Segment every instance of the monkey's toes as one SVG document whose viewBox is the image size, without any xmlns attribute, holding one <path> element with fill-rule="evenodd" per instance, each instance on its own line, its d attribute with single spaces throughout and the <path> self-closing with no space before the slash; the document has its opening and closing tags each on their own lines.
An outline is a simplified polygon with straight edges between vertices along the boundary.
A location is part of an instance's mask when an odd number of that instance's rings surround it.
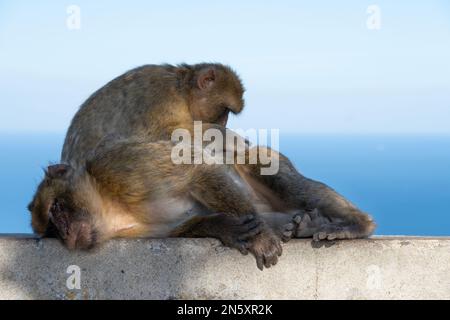
<svg viewBox="0 0 450 320">
<path fill-rule="evenodd" d="M 314 210 L 306 212 L 302 212 L 294 216 L 292 221 L 295 226 L 295 231 L 293 237 L 302 238 L 314 237 L 318 239 L 327 239 L 329 234 L 332 241 L 333 237 L 331 234 L 335 232 L 333 228 L 334 224 L 330 220 L 330 219 L 320 214 L 318 209 L 314 209 Z M 325 235 L 321 232 L 324 232 L 328 235 Z"/>
<path fill-rule="evenodd" d="M 315 226 L 313 225 L 313 221 L 309 213 L 299 213 L 294 216 L 292 222 L 290 223 L 294 225 L 292 232 L 291 238 L 293 237 L 302 238 L 306 237 L 310 237 L 314 234 L 315 230 Z"/>
<path fill-rule="evenodd" d="M 295 224 L 291 222 L 283 226 L 283 229 L 281 235 L 281 240 L 285 243 L 292 239 L 292 238 L 295 234 L 295 229 L 296 225 Z"/>
<path fill-rule="evenodd" d="M 333 224 L 328 224 L 322 226 L 321 230 L 313 234 L 313 240 L 315 241 L 328 240 L 343 239 L 348 237 L 347 233 L 342 226 Z"/>
</svg>

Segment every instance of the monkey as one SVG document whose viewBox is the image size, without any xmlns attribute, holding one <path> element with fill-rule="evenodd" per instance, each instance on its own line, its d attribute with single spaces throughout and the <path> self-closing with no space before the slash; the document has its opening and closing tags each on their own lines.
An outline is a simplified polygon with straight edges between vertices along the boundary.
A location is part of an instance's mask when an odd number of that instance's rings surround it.
<svg viewBox="0 0 450 320">
<path fill-rule="evenodd" d="M 183 64 L 177 66 L 169 65 L 145 65 L 131 70 L 117 77 L 91 95 L 81 106 L 72 121 L 67 132 L 61 156 L 61 162 L 76 167 L 83 164 L 89 151 L 93 149 L 104 137 L 114 135 L 125 137 L 146 136 L 149 141 L 170 140 L 173 130 L 181 128 L 192 130 L 194 121 L 202 121 L 204 129 L 215 128 L 224 132 L 229 113 L 238 114 L 243 110 L 244 104 L 243 96 L 245 89 L 243 84 L 237 73 L 227 66 L 216 63 L 201 63 L 193 65 Z"/>
<path fill-rule="evenodd" d="M 69 128 L 64 145 L 60 162 L 75 171 L 82 170 L 90 153 L 105 136 L 118 136 L 128 138 L 140 136 L 151 142 L 170 141 L 172 131 L 181 127 L 192 131 L 193 121 L 202 121 L 204 129 L 214 128 L 229 134 L 226 126 L 229 113 L 239 114 L 244 106 L 244 87 L 238 75 L 229 67 L 219 64 L 202 64 L 193 65 L 147 65 L 131 70 L 113 80 L 93 94 L 81 107 L 75 116 Z M 254 218 L 265 231 L 260 233 L 258 237 L 260 242 L 272 244 L 263 248 L 268 252 L 257 255 L 258 268 L 266 262 L 270 266 L 280 252 L 279 247 L 279 240 L 288 241 L 292 237 L 311 237 L 315 240 L 327 240 L 366 237 L 374 231 L 375 224 L 370 216 L 363 212 L 325 184 L 306 178 L 299 173 L 285 156 L 272 150 L 266 149 L 280 160 L 280 170 L 276 175 L 264 176 L 260 174 L 261 164 L 251 165 L 237 165 L 232 168 L 239 182 L 244 181 L 253 198 L 265 204 L 261 210 L 253 210 Z M 230 227 L 227 219 L 211 219 L 214 223 L 207 223 L 195 216 L 172 232 L 171 236 L 201 236 L 206 233 L 210 236 L 220 238 L 222 233 Z M 209 181 L 202 186 L 208 193 L 212 189 L 219 189 L 224 195 L 217 192 L 208 200 L 215 202 L 231 202 L 228 193 L 241 192 L 239 185 L 231 183 L 223 185 L 220 179 L 214 184 L 211 178 L 200 182 Z M 247 202 L 243 201 L 238 215 L 245 217 Z M 33 229 L 40 234 L 47 233 L 33 225 Z M 198 232 L 198 225 L 209 231 Z M 34 204 L 31 208 L 33 218 L 36 212 Z M 45 193 L 39 186 L 37 195 Z M 210 170 L 210 174 L 214 177 L 216 170 Z M 194 206 L 190 211 L 202 210 Z M 122 233 L 125 237 L 134 235 L 127 233 Z M 115 143 L 119 143 L 120 139 L 112 139 Z M 215 166 L 218 172 L 224 169 Z M 182 166 L 183 170 L 189 171 L 186 166 Z M 284 214 L 271 214 L 273 211 Z M 225 214 L 218 212 L 208 214 Z M 268 239 L 260 240 L 267 235 Z M 274 240 L 274 233 L 278 240 Z"/>
</svg>

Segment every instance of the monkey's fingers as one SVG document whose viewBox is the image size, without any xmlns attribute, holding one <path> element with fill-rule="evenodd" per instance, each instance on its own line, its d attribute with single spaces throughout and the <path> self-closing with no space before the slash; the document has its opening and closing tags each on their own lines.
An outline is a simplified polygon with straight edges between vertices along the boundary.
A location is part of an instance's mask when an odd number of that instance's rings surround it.
<svg viewBox="0 0 450 320">
<path fill-rule="evenodd" d="M 250 247 L 249 250 L 255 258 L 256 260 L 257 268 L 262 271 L 263 271 L 264 267 L 267 264 L 268 258 L 267 261 L 264 253 L 264 251 L 257 250 L 256 251 L 254 247 Z"/>
<path fill-rule="evenodd" d="M 264 267 L 264 260 L 263 255 L 259 255 L 255 256 L 258 269 L 262 271 L 263 271 Z"/>
<path fill-rule="evenodd" d="M 282 247 L 280 242 L 277 242 L 277 254 L 280 258 L 283 253 L 283 247 Z"/>
<path fill-rule="evenodd" d="M 263 272 L 264 267 L 269 268 L 272 266 L 276 265 L 278 261 L 278 257 L 281 255 L 278 250 L 274 250 L 274 251 L 263 253 L 265 252 L 257 253 L 252 253 L 255 257 L 258 269 L 262 270 Z"/>
<path fill-rule="evenodd" d="M 274 243 L 273 242 L 274 246 L 267 252 L 269 253 L 264 254 L 264 264 L 266 268 L 270 268 L 272 266 L 276 265 L 278 261 L 278 257 L 282 255 L 282 248 L 280 243 L 278 242 Z"/>
<path fill-rule="evenodd" d="M 272 255 L 268 257 L 265 257 L 264 260 L 264 265 L 266 268 L 270 268 L 272 266 L 276 265 L 278 261 L 278 256 L 276 255 Z"/>
<path fill-rule="evenodd" d="M 278 262 L 278 256 L 279 258 L 282 254 L 282 249 L 281 242 L 276 238 L 272 238 L 269 242 L 269 244 L 266 250 L 263 254 L 264 258 L 264 265 L 266 268 L 270 268 L 271 266 L 275 266 Z"/>
</svg>

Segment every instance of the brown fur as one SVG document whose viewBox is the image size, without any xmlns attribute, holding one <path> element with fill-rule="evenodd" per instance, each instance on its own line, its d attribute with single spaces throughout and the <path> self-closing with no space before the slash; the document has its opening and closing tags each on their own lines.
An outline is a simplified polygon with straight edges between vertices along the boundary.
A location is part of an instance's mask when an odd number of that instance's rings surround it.
<svg viewBox="0 0 450 320">
<path fill-rule="evenodd" d="M 182 128 L 191 129 L 195 119 L 206 123 L 225 125 L 228 112 L 240 113 L 244 106 L 243 94 L 244 88 L 237 74 L 230 67 L 219 64 L 210 64 L 204 63 L 195 65 L 182 64 L 178 66 L 166 65 L 147 65 L 131 70 L 111 81 L 87 99 L 75 116 L 68 130 L 62 153 L 61 162 L 70 164 L 75 167 L 83 165 L 88 153 L 106 136 L 112 134 L 125 137 L 144 136 L 150 141 L 169 140 L 174 129 Z"/>
<path fill-rule="evenodd" d="M 38 190 L 31 206 L 33 227 L 40 235 L 46 235 L 49 226 L 54 227 L 57 236 L 70 248 L 88 249 L 108 239 L 119 237 L 215 236 L 227 245 L 238 249 L 242 252 L 250 251 L 255 255 L 261 268 L 275 264 L 281 252 L 281 248 L 278 237 L 265 224 L 255 216 L 256 210 L 252 201 L 251 190 L 235 171 L 233 166 L 219 165 L 175 165 L 170 159 L 173 143 L 168 141 L 150 142 L 143 139 L 120 139 L 110 143 L 101 143 L 91 155 L 84 167 L 74 168 L 67 166 L 57 175 L 48 174 Z"/>
<path fill-rule="evenodd" d="M 365 237 L 376 227 L 371 218 L 326 185 L 303 177 L 283 155 L 276 153 L 280 163 L 280 171 L 271 177 L 260 175 L 261 164 L 229 166 L 225 165 L 173 165 L 170 156 L 172 130 L 180 128 L 192 129 L 194 120 L 204 121 L 204 129 L 215 128 L 225 133 L 228 113 L 240 113 L 244 105 L 242 84 L 238 76 L 229 67 L 218 64 L 199 64 L 195 65 L 148 65 L 134 69 L 113 80 L 95 93 L 81 106 L 68 131 L 62 154 L 61 165 L 49 169 L 30 206 L 33 228 L 38 234 L 58 236 L 70 248 L 89 248 L 110 238 L 122 237 L 209 236 L 220 238 L 224 244 L 255 255 L 259 268 L 275 264 L 281 252 L 280 239 L 289 240 L 292 236 L 325 239 Z"/>
</svg>

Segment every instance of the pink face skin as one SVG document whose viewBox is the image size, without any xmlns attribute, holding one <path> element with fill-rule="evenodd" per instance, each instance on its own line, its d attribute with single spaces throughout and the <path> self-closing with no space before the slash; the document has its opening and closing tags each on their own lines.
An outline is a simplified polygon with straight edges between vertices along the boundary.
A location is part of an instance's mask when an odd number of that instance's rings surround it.
<svg viewBox="0 0 450 320">
<path fill-rule="evenodd" d="M 96 232 L 87 218 L 70 210 L 64 203 L 56 199 L 50 209 L 49 215 L 50 219 L 48 228 L 45 236 L 53 237 L 57 237 L 65 244 L 68 249 L 90 249 L 95 246 L 97 238 Z"/>
<path fill-rule="evenodd" d="M 91 216 L 83 209 L 78 207 L 72 198 L 72 190 L 73 184 L 71 180 L 72 169 L 68 165 L 60 164 L 49 166 L 46 171 L 46 177 L 40 185 L 35 197 L 29 207 L 29 209 L 32 214 L 32 224 L 35 232 L 45 237 L 59 238 L 69 249 L 91 249 L 97 242 L 97 232 L 91 220 Z"/>
</svg>

